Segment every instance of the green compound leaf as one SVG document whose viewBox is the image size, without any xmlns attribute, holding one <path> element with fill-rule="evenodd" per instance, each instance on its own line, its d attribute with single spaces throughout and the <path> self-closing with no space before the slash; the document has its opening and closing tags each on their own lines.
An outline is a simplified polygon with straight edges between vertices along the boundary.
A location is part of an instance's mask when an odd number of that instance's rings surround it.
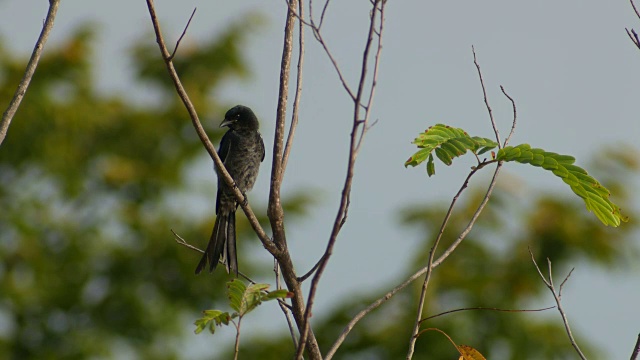
<svg viewBox="0 0 640 360">
<path fill-rule="evenodd" d="M 203 312 L 204 316 L 202 318 L 198 319 L 193 323 L 196 325 L 195 333 L 198 334 L 208 327 L 211 333 L 214 334 L 216 325 L 219 326 L 224 325 L 228 325 L 231 318 L 230 313 L 217 310 L 206 310 Z"/>
<path fill-rule="evenodd" d="M 291 297 L 291 294 L 285 290 L 278 290 L 267 293 L 266 291 L 270 285 L 268 284 L 251 284 L 247 286 L 240 279 L 235 279 L 227 283 L 227 292 L 231 307 L 236 311 L 238 316 L 242 317 L 253 310 L 263 302 L 281 298 Z"/>
<path fill-rule="evenodd" d="M 480 155 L 499 146 L 496 142 L 486 138 L 478 137 L 470 137 L 464 130 L 441 124 L 436 124 L 420 134 L 413 142 L 420 149 L 405 162 L 405 167 L 410 166 L 416 166 L 427 160 L 427 172 L 429 176 L 435 175 L 435 165 L 433 159 L 433 153 L 435 152 L 436 157 L 446 165 L 451 165 L 454 158 L 464 155 L 468 151 Z"/>
<path fill-rule="evenodd" d="M 525 164 L 530 164 L 551 171 L 571 187 L 572 191 L 584 200 L 587 210 L 593 212 L 606 226 L 610 225 L 616 227 L 620 225 L 621 221 L 627 222 L 628 218 L 622 215 L 619 207 L 609 200 L 610 192 L 595 179 L 589 175 L 585 170 L 573 164 L 576 160 L 572 156 L 559 154 L 542 150 L 544 149 L 532 148 L 527 144 L 523 144 L 516 146 L 509 146 L 499 150 L 495 160 L 502 161 L 513 161 Z"/>
<path fill-rule="evenodd" d="M 243 301 L 244 294 L 246 290 L 246 286 L 241 280 L 235 279 L 227 283 L 227 296 L 229 299 L 231 308 L 237 312 L 237 313 L 242 314 L 244 306 Z"/>
</svg>

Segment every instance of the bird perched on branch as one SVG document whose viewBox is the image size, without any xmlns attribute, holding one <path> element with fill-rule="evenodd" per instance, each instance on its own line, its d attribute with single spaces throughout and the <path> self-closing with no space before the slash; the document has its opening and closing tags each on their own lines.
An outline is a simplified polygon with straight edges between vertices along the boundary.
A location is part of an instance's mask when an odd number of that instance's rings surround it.
<svg viewBox="0 0 640 360">
<path fill-rule="evenodd" d="M 259 132 L 259 123 L 257 117 L 250 108 L 242 105 L 237 105 L 226 112 L 224 121 L 219 126 L 230 128 L 222 138 L 218 152 L 220 158 L 240 191 L 244 194 L 252 189 L 258 175 L 259 167 L 265 156 L 265 149 L 262 137 Z M 220 171 L 216 168 L 218 176 L 218 186 L 216 202 L 216 221 L 208 244 L 204 254 L 197 267 L 195 273 L 199 274 L 209 263 L 209 271 L 212 272 L 216 267 L 221 256 L 226 266 L 227 272 L 234 273 L 237 277 L 238 271 L 236 244 L 235 215 L 238 204 L 230 186 L 229 187 L 222 177 Z"/>
</svg>

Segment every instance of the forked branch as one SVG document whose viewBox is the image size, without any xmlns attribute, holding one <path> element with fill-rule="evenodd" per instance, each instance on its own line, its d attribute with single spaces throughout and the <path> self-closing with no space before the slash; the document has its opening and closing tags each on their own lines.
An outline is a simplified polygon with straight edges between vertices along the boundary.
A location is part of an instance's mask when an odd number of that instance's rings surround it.
<svg viewBox="0 0 640 360">
<path fill-rule="evenodd" d="M 561 316 L 567 334 L 572 345 L 582 360 L 586 360 L 585 356 L 580 349 L 572 334 L 568 321 L 568 319 L 562 307 L 561 300 L 563 287 L 573 272 L 574 268 L 573 267 L 561 284 L 559 289 L 557 291 L 554 285 L 552 273 L 552 267 L 550 259 L 547 258 L 548 268 L 548 277 L 544 276 L 536 261 L 531 249 L 529 249 L 529 253 L 538 273 L 545 284 L 552 294 L 556 302 L 558 310 Z"/>
</svg>

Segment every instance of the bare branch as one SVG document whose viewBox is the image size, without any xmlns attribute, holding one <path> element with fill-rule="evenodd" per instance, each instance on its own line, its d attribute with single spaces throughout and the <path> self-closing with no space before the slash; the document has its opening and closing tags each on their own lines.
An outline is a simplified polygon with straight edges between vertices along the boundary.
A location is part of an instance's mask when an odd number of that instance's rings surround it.
<svg viewBox="0 0 640 360">
<path fill-rule="evenodd" d="M 204 251 L 190 244 L 183 238 L 179 235 L 172 229 L 169 230 L 174 234 L 174 238 L 177 243 L 190 249 L 198 252 L 202 254 Z M 257 283 L 254 281 L 245 274 L 241 272 L 238 272 L 238 275 L 243 278 L 249 282 L 253 284 Z M 220 264 L 224 264 L 222 260 L 218 260 Z"/>
<path fill-rule="evenodd" d="M 279 305 L 284 314 L 290 334 L 292 339 L 293 345 L 296 349 L 298 346 L 298 340 L 295 333 L 294 326 L 289 313 L 291 306 L 287 304 L 283 299 L 278 299 Z M 276 278 L 276 289 L 282 289 L 280 274 L 280 270 L 279 265 L 276 259 L 274 259 L 274 271 Z"/>
<path fill-rule="evenodd" d="M 181 41 L 185 35 L 190 24 L 194 16 L 197 9 L 198 8 L 194 8 L 194 9 L 183 31 L 181 35 L 177 41 L 174 50 L 169 59 L 170 61 L 174 58 L 179 46 Z"/>
<path fill-rule="evenodd" d="M 626 28 L 625 29 L 632 42 L 640 49 L 640 39 L 638 35 L 633 28 L 630 30 Z"/>
<path fill-rule="evenodd" d="M 561 296 L 562 288 L 568 279 L 573 271 L 572 269 L 561 284 L 559 291 L 556 290 L 553 284 L 553 278 L 551 270 L 551 261 L 547 257 L 549 275 L 547 279 L 544 275 L 543 275 L 536 261 L 532 251 L 529 249 L 532 261 L 533 262 L 538 273 L 545 284 L 551 292 L 556 302 L 558 310 L 562 318 L 563 323 L 567 334 L 571 344 L 574 348 L 582 360 L 586 360 L 585 356 L 580 349 L 572 334 L 568 321 L 568 319 L 562 307 L 561 302 Z"/>
<path fill-rule="evenodd" d="M 284 139 L 286 115 L 292 54 L 294 29 L 296 17 L 295 11 L 299 0 L 288 0 L 287 15 L 285 22 L 283 47 L 280 70 L 280 79 L 273 151 L 272 167 L 268 211 L 268 215 L 273 233 L 274 243 L 280 251 L 276 258 L 282 271 L 283 278 L 289 290 L 293 293 L 292 304 L 292 312 L 300 333 L 307 326 L 304 299 L 302 291 L 296 275 L 290 255 L 287 249 L 286 235 L 284 225 L 284 213 L 281 202 L 281 188 L 284 172 Z M 307 331 L 308 336 L 300 337 L 298 349 L 307 347 L 310 359 L 321 359 L 321 353 L 313 331 Z"/>
<path fill-rule="evenodd" d="M 20 82 L 8 107 L 0 120 L 0 145 L 2 144 L 7 134 L 11 122 L 20 105 L 22 100 L 25 95 L 39 62 L 44 46 L 53 27 L 55 19 L 60 2 L 60 0 L 50 0 L 47 16 L 42 29 L 24 73 L 23 77 Z"/>
<path fill-rule="evenodd" d="M 420 322 L 421 324 L 426 321 L 432 319 L 445 315 L 457 312 L 475 310 L 485 310 L 501 312 L 537 312 L 549 310 L 555 308 L 556 306 L 549 307 L 538 309 L 506 309 L 483 307 L 477 307 L 461 308 L 447 311 L 434 315 L 421 319 Z"/>
<path fill-rule="evenodd" d="M 514 100 L 511 96 L 507 94 L 503 86 L 501 84 L 500 88 L 502 92 L 510 101 L 512 105 L 513 113 L 513 117 L 512 126 L 509 134 L 505 140 L 503 146 L 507 146 L 509 142 L 515 131 L 516 126 L 517 122 L 517 112 L 516 105 Z"/>
<path fill-rule="evenodd" d="M 288 161 L 299 117 L 299 104 L 302 91 L 302 79 L 304 59 L 304 23 L 299 20 L 298 37 L 298 55 L 296 81 L 296 91 L 295 93 L 292 111 L 291 122 L 285 147 L 282 162 L 282 172 L 284 175 Z M 300 18 L 304 16 L 303 0 L 300 0 L 298 4 L 298 17 Z"/>
<path fill-rule="evenodd" d="M 635 13 L 640 20 L 640 12 L 636 6 L 634 2 L 634 0 L 630 0 L 630 2 L 632 6 Z"/>
<path fill-rule="evenodd" d="M 637 359 L 640 354 L 640 334 L 639 334 L 635 345 L 634 350 L 631 356 L 630 360 L 637 360 Z"/>
<path fill-rule="evenodd" d="M 196 111 L 178 76 L 173 64 L 171 60 L 171 56 L 166 46 L 160 27 L 155 10 L 153 0 L 147 0 L 147 4 L 156 36 L 156 40 L 158 44 L 162 57 L 178 94 L 190 116 L 193 125 L 201 141 L 214 162 L 225 182 L 231 187 L 235 197 L 245 213 L 249 222 L 260 239 L 264 247 L 272 254 L 279 254 L 278 250 L 262 228 L 257 218 L 243 195 L 224 166 L 214 147 L 201 124 Z"/>
<path fill-rule="evenodd" d="M 480 164 L 471 171 L 454 197 L 451 203 L 429 254 L 427 269 L 420 296 L 417 313 L 407 355 L 407 359 L 412 358 L 420 325 L 420 319 L 422 315 L 426 293 L 433 269 L 441 263 L 451 254 L 468 234 L 471 230 L 480 214 L 486 205 L 490 197 L 497 180 L 497 176 L 502 165 L 502 162 L 498 162 L 492 180 L 484 197 L 467 226 L 453 243 L 437 261 L 434 261 L 435 252 L 444 233 L 444 231 L 452 214 L 455 205 L 462 192 L 466 189 L 471 178 L 474 174 L 485 166 L 496 161 L 492 160 Z"/>
<path fill-rule="evenodd" d="M 344 86 L 354 103 L 353 122 L 350 138 L 350 145 L 346 177 L 344 183 L 339 207 L 325 252 L 311 283 L 305 313 L 305 326 L 301 329 L 300 344 L 296 353 L 296 359 L 301 359 L 304 348 L 304 341 L 309 331 L 309 322 L 318 284 L 331 255 L 339 233 L 346 220 L 350 201 L 350 196 L 354 170 L 359 148 L 362 138 L 359 134 L 364 135 L 364 131 L 359 127 L 366 127 L 370 112 L 370 107 L 365 108 L 364 121 L 360 116 L 361 105 L 367 76 L 368 63 L 371 61 L 370 54 L 374 36 L 376 36 L 376 20 L 379 15 L 378 33 L 382 34 L 382 25 L 384 21 L 384 11 L 385 1 L 375 0 L 372 4 L 372 9 L 370 13 L 370 21 L 368 33 L 362 58 L 362 64 L 357 93 L 355 97 L 344 81 L 338 67 L 326 46 L 323 42 L 319 32 L 316 27 L 314 33 L 332 62 L 342 81 Z M 381 36 L 380 34 L 378 48 L 375 57 L 374 84 L 376 75 L 379 61 L 381 45 Z M 373 88 L 370 93 L 369 104 L 371 103 L 374 91 Z"/>
<path fill-rule="evenodd" d="M 483 93 L 485 103 L 490 119 L 496 138 L 499 148 L 501 148 L 501 138 L 490 106 L 488 100 L 486 89 L 482 75 L 479 64 L 476 57 L 475 49 L 472 45 L 472 50 L 474 61 L 475 66 L 476 66 L 480 81 Z"/>
</svg>

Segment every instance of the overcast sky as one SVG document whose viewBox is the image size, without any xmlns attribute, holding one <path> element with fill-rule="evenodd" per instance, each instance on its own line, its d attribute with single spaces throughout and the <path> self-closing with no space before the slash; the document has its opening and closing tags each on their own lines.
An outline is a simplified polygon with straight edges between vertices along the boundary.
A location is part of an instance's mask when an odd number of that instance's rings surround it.
<svg viewBox="0 0 640 360">
<path fill-rule="evenodd" d="M 397 210 L 405 204 L 449 199 L 459 186 L 468 167 L 441 168 L 436 178 L 427 179 L 423 168 L 404 169 L 403 162 L 415 150 L 409 141 L 431 124 L 442 122 L 466 129 L 471 134 L 492 137 L 470 48 L 475 46 L 502 135 L 508 133 L 511 107 L 498 88 L 502 84 L 518 103 L 519 125 L 512 144 L 525 142 L 552 151 L 571 154 L 585 161 L 605 144 L 637 143 L 640 127 L 638 106 L 640 102 L 640 53 L 626 36 L 624 27 L 640 28 L 640 24 L 627 0 L 514 1 L 510 0 L 410 1 L 389 1 L 378 92 L 372 115 L 379 122 L 368 134 L 358 162 L 349 218 L 320 287 L 314 313 L 321 315 L 351 292 L 366 292 L 371 285 L 396 279 L 403 267 L 389 263 L 389 259 L 409 259 L 420 236 L 413 230 L 399 228 Z M 346 165 L 351 105 L 326 57 L 308 33 L 305 81 L 301 119 L 294 150 L 285 179 L 285 193 L 301 188 L 316 188 L 323 196 L 309 219 L 288 230 L 290 245 L 299 273 L 311 267 L 324 249 L 337 208 Z M 262 121 L 262 131 L 270 156 L 277 95 L 285 1 L 254 1 L 156 0 L 156 7 L 167 39 L 173 44 L 195 6 L 198 10 L 185 41 L 197 42 L 256 11 L 267 20 L 250 39 L 245 50 L 253 74 L 249 80 L 230 82 L 216 93 L 220 102 L 242 103 L 253 108 Z M 628 358 L 639 331 L 640 276 L 638 264 L 626 275 L 578 266 L 564 292 L 564 305 L 575 328 L 608 351 L 608 359 Z M 145 2 L 125 0 L 99 1 L 63 0 L 48 47 L 54 46 L 82 22 L 94 21 L 101 25 L 95 58 L 100 89 L 107 92 L 125 91 L 143 100 L 145 89 L 132 84 L 127 52 L 132 42 L 146 36 L 154 42 Z M 324 30 L 326 39 L 350 82 L 355 79 L 363 47 L 369 0 L 332 1 Z M 25 53 L 31 50 L 46 13 L 46 0 L 0 0 L 0 30 L 6 46 Z M 513 166 L 507 171 L 534 177 L 526 184 L 535 187 L 563 185 L 550 175 Z M 267 202 L 270 161 L 265 162 L 251 200 Z M 346 280 L 343 274 L 357 253 L 359 271 Z M 201 176 L 215 184 L 210 166 L 204 163 Z M 256 253 L 256 258 L 268 261 L 263 253 Z M 405 192 L 389 191 L 390 185 Z"/>
</svg>

